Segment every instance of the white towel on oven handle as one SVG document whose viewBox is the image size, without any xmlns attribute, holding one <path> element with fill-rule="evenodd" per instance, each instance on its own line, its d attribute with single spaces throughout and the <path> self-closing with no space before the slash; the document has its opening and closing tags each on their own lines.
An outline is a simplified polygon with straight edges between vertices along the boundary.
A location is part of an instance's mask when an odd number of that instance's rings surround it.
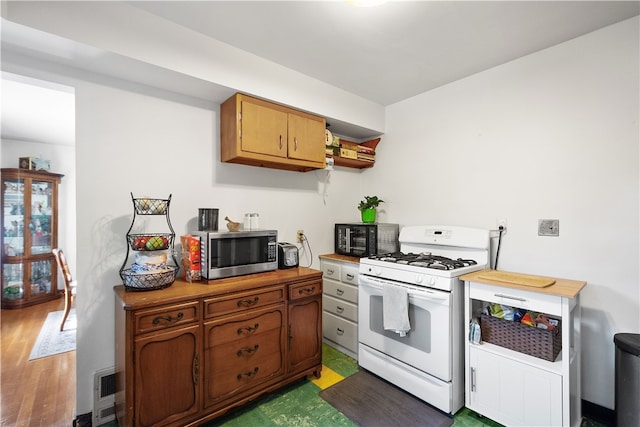
<svg viewBox="0 0 640 427">
<path fill-rule="evenodd" d="M 411 329 L 408 312 L 409 299 L 407 289 L 402 286 L 383 284 L 383 322 L 385 330 L 391 330 L 397 333 L 402 337 L 406 336 L 408 331 Z"/>
</svg>

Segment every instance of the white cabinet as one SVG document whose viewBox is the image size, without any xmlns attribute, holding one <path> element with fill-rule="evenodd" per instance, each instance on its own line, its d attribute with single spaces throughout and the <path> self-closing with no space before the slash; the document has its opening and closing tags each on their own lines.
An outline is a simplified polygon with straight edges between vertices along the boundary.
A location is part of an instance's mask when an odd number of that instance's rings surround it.
<svg viewBox="0 0 640 427">
<path fill-rule="evenodd" d="M 474 344 L 467 338 L 465 348 L 465 405 L 470 409 L 501 424 L 512 426 L 579 426 L 581 421 L 580 350 L 580 330 L 581 312 L 579 294 L 586 282 L 561 279 L 555 279 L 555 283 L 547 287 L 539 288 L 494 281 L 487 279 L 484 270 L 460 277 L 465 281 L 465 331 L 468 338 L 471 319 L 490 303 L 497 303 L 553 315 L 561 320 L 562 349 L 554 361 L 549 361 L 486 342 Z"/>
<path fill-rule="evenodd" d="M 323 341 L 329 345 L 352 357 L 357 359 L 358 345 L 358 280 L 359 258 L 332 254 L 320 256 L 321 269 L 323 273 Z"/>
</svg>

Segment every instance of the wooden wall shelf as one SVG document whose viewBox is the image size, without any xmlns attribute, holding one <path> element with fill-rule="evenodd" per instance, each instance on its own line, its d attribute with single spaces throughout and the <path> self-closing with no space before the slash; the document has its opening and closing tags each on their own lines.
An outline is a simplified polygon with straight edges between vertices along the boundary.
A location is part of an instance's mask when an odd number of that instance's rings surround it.
<svg viewBox="0 0 640 427">
<path fill-rule="evenodd" d="M 359 169 L 370 168 L 374 166 L 375 162 L 366 161 L 336 156 L 333 156 L 335 166 L 339 166 L 346 167 L 355 168 Z"/>
</svg>

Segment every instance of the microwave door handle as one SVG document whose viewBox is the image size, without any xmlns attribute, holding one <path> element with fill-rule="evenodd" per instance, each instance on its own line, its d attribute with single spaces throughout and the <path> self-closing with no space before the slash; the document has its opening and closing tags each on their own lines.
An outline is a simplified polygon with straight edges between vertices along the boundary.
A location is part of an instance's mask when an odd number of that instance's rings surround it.
<svg viewBox="0 0 640 427">
<path fill-rule="evenodd" d="M 346 239 L 345 237 L 346 245 L 346 252 L 350 254 L 351 252 L 351 231 L 349 227 L 346 227 L 345 229 L 345 233 Z"/>
</svg>

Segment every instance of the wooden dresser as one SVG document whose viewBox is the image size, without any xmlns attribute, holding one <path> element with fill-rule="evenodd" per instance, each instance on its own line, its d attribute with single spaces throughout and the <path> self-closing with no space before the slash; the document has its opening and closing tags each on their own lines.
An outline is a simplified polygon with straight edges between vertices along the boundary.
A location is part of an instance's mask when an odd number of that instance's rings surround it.
<svg viewBox="0 0 640 427">
<path fill-rule="evenodd" d="M 296 268 L 199 283 L 176 282 L 167 289 L 142 292 L 126 291 L 123 285 L 115 286 L 116 394 L 116 413 L 119 425 L 130 426 L 160 425 L 165 426 L 199 425 L 215 418 L 264 394 L 311 374 L 320 377 L 322 367 L 322 272 L 307 268 Z"/>
</svg>

